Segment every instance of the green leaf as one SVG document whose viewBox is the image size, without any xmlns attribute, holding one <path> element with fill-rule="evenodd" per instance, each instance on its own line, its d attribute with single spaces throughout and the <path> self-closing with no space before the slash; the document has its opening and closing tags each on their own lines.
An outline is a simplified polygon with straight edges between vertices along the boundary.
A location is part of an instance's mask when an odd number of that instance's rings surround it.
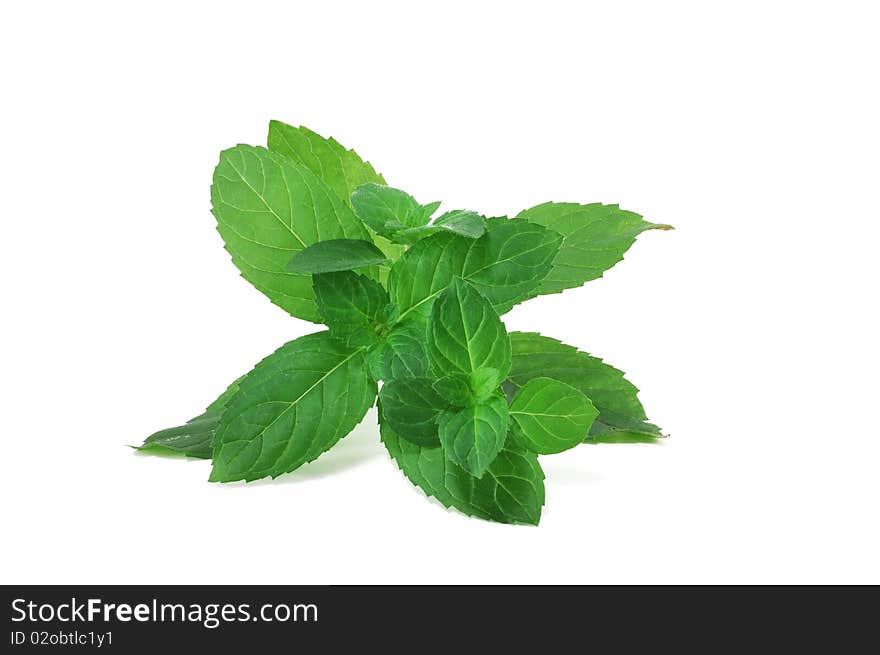
<svg viewBox="0 0 880 655">
<path fill-rule="evenodd" d="M 434 300 L 452 281 L 454 277 L 460 277 L 471 283 L 490 301 L 497 312 L 502 314 L 518 302 L 534 295 L 541 281 L 549 271 L 561 240 L 559 235 L 541 226 L 524 221 L 514 221 L 503 218 L 486 219 L 486 233 L 478 239 L 468 239 L 451 233 L 435 234 L 417 242 L 393 265 L 388 279 L 390 295 L 397 305 L 401 318 L 416 313 L 427 316 Z"/>
<path fill-rule="evenodd" d="M 353 150 L 347 149 L 331 137 L 326 138 L 304 127 L 294 127 L 273 119 L 270 123 L 267 143 L 268 149 L 290 159 L 300 165 L 309 169 L 327 185 L 337 197 L 350 207 L 350 197 L 357 187 L 367 182 L 385 184 L 384 178 L 374 170 L 371 164 L 365 161 Z M 383 237 L 375 235 L 372 241 L 392 260 L 396 260 L 404 252 L 405 247 L 391 242 Z M 380 278 L 383 282 L 387 279 L 389 266 L 384 264 L 379 266 Z"/>
<path fill-rule="evenodd" d="M 371 344 L 377 342 L 387 323 L 389 308 L 389 297 L 384 288 L 376 281 L 350 271 L 340 271 L 314 275 L 314 290 L 319 312 L 333 335 L 344 339 L 359 333 L 367 334 L 364 343 Z"/>
<path fill-rule="evenodd" d="M 433 234 L 440 232 L 440 229 L 430 225 L 419 227 L 402 229 L 394 231 L 392 238 L 394 242 L 407 245 L 411 245 Z"/>
<path fill-rule="evenodd" d="M 583 442 L 593 421 L 598 416 L 598 411 L 584 394 L 574 387 L 554 379 L 539 377 L 529 381 L 517 392 L 509 407 L 509 413 L 518 428 L 512 432 L 526 448 L 539 454 L 552 454 L 562 452 Z"/>
<path fill-rule="evenodd" d="M 424 446 L 434 446 L 439 445 L 437 420 L 441 412 L 448 407 L 448 403 L 434 388 L 432 380 L 427 378 L 398 378 L 384 384 L 379 395 L 383 410 L 383 416 L 390 426 L 400 435 L 411 442 Z"/>
<path fill-rule="evenodd" d="M 372 183 L 367 183 L 358 187 L 351 196 L 351 203 L 357 216 L 368 226 L 377 233 L 387 238 L 393 238 L 398 229 L 418 227 L 427 224 L 431 213 L 436 207 L 435 203 L 425 208 L 409 194 L 401 190 Z"/>
<path fill-rule="evenodd" d="M 370 242 L 356 239 L 333 239 L 324 241 L 320 241 L 303 249 L 293 256 L 286 267 L 287 271 L 302 274 L 316 274 L 351 270 L 385 263 L 389 261 L 383 252 Z"/>
<path fill-rule="evenodd" d="M 548 202 L 523 211 L 517 216 L 516 220 L 523 219 L 546 226 L 563 236 L 562 244 L 551 271 L 542 282 L 538 294 L 558 293 L 566 289 L 580 286 L 590 280 L 597 278 L 621 260 L 640 233 L 653 229 L 670 230 L 671 226 L 646 222 L 636 213 L 620 209 L 618 205 L 559 203 Z"/>
<path fill-rule="evenodd" d="M 632 444 L 639 443 L 656 444 L 658 439 L 664 436 L 655 431 L 653 432 L 609 428 L 607 425 L 602 427 L 603 432 L 593 432 L 583 443 L 589 445 L 608 444 Z"/>
<path fill-rule="evenodd" d="M 441 377 L 435 381 L 434 387 L 437 392 L 446 399 L 447 403 L 454 407 L 466 407 L 475 404 L 475 399 L 476 395 L 472 388 L 471 377 L 462 373 L 451 373 Z"/>
<path fill-rule="evenodd" d="M 189 457 L 208 459 L 212 456 L 212 441 L 215 430 L 227 402 L 237 392 L 242 376 L 229 385 L 221 395 L 207 407 L 204 413 L 190 420 L 186 424 L 161 430 L 147 437 L 142 445 L 136 448 L 141 451 L 160 454 L 166 452 L 181 453 Z"/>
<path fill-rule="evenodd" d="M 320 180 L 307 169 L 285 158 L 261 148 L 240 145 L 221 152 L 219 165 L 215 168 L 211 194 L 213 211 L 218 223 L 218 229 L 233 260 L 243 277 L 268 296 L 270 300 L 295 316 L 315 322 L 320 320 L 314 301 L 310 277 L 289 272 L 285 268 L 293 255 L 320 240 L 340 238 L 369 239 L 369 234 L 351 210 Z"/>
<path fill-rule="evenodd" d="M 430 225 L 426 224 L 441 202 L 433 202 L 422 206 L 410 194 L 398 189 L 369 183 L 361 186 L 352 194 L 352 204 L 356 213 L 372 231 L 396 243 L 410 245 L 432 234 L 440 232 L 451 232 L 470 238 L 477 238 L 484 233 L 484 218 L 475 212 L 459 210 L 445 213 Z"/>
<path fill-rule="evenodd" d="M 512 363 L 506 386 L 511 395 L 534 378 L 547 377 L 569 384 L 589 398 L 599 413 L 591 427 L 587 443 L 598 442 L 630 442 L 654 440 L 663 436 L 657 426 L 647 422 L 645 412 L 637 396 L 638 389 L 626 380 L 623 373 L 598 359 L 554 339 L 535 333 L 511 332 L 510 337 L 512 352 Z"/>
<path fill-rule="evenodd" d="M 240 384 L 240 388 L 228 403 L 218 426 L 214 439 L 212 481 L 254 480 L 268 476 L 276 477 L 318 457 L 354 428 L 362 419 L 376 397 L 376 384 L 368 377 L 362 349 L 352 349 L 325 331 L 291 341 L 258 364 Z"/>
<path fill-rule="evenodd" d="M 475 478 L 446 458 L 440 447 L 422 447 L 399 437 L 385 421 L 380 419 L 380 429 L 382 442 L 404 475 L 427 495 L 435 498 L 447 508 L 452 507 L 467 515 L 501 523 L 538 525 L 545 498 L 544 474 L 535 455 L 524 450 L 510 439 L 489 466 L 482 478 Z"/>
<path fill-rule="evenodd" d="M 427 340 L 429 357 L 435 369 L 444 373 L 459 372 L 464 374 L 474 383 L 479 378 L 481 388 L 487 386 L 494 389 L 503 381 L 510 368 L 511 354 L 509 340 L 503 324 L 486 298 L 470 284 L 459 278 L 454 278 L 448 288 L 436 299 L 428 325 Z M 494 379 L 487 381 L 482 369 L 493 369 Z"/>
<path fill-rule="evenodd" d="M 164 429 L 156 432 L 149 436 L 142 445 L 137 447 L 138 451 L 154 454 L 181 454 L 194 458 L 211 459 L 213 436 L 221 414 L 207 415 L 201 415 L 192 419 L 183 425 Z"/>
<path fill-rule="evenodd" d="M 373 166 L 352 150 L 347 149 L 333 138 L 326 138 L 304 127 L 294 127 L 273 119 L 269 125 L 267 144 L 269 150 L 278 153 L 307 168 L 320 178 L 345 203 L 350 205 L 350 197 L 357 187 L 368 182 L 385 184 L 384 178 L 374 170 Z"/>
<path fill-rule="evenodd" d="M 429 225 L 401 230 L 394 234 L 394 239 L 400 243 L 412 244 L 430 235 L 447 231 L 471 239 L 477 239 L 485 233 L 485 218 L 473 211 L 455 210 L 444 214 Z"/>
<path fill-rule="evenodd" d="M 441 376 L 435 383 L 435 388 L 453 407 L 464 407 L 471 406 L 488 399 L 498 393 L 499 370 L 492 368 L 479 368 L 470 375 L 459 372 L 454 372 Z"/>
<path fill-rule="evenodd" d="M 395 325 L 387 335 L 384 341 L 375 347 L 368 355 L 368 363 L 371 374 L 375 379 L 385 381 L 402 377 L 422 377 L 429 371 L 429 362 L 425 343 L 427 326 L 425 320 L 414 320 Z"/>
<path fill-rule="evenodd" d="M 442 203 L 441 201 L 434 201 L 421 206 L 422 207 L 426 222 L 433 214 L 439 208 Z"/>
<path fill-rule="evenodd" d="M 476 212 L 467 210 L 453 210 L 443 214 L 433 221 L 432 225 L 459 234 L 468 238 L 476 239 L 483 235 L 485 231 L 485 218 Z"/>
<path fill-rule="evenodd" d="M 497 391 L 500 383 L 504 380 L 504 374 L 496 368 L 479 368 L 471 374 L 470 379 L 472 393 L 474 398 L 478 401 L 482 401 L 487 399 Z"/>
<path fill-rule="evenodd" d="M 474 406 L 445 411 L 439 416 L 438 427 L 440 442 L 447 457 L 453 462 L 477 478 L 481 478 L 504 445 L 508 430 L 508 407 L 504 396 L 497 396 Z"/>
</svg>

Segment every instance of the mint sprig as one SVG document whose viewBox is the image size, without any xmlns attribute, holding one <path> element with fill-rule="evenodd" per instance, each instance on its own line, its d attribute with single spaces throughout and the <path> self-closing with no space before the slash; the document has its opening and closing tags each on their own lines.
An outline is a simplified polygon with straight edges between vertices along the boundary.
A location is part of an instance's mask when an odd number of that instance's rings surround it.
<svg viewBox="0 0 880 655">
<path fill-rule="evenodd" d="M 387 186 L 383 177 L 353 151 L 306 128 L 271 121 L 267 148 L 239 145 L 222 152 L 211 187 L 212 210 L 226 248 L 244 278 L 293 316 L 326 325 L 328 329 L 288 342 L 235 382 L 197 418 L 149 436 L 139 449 L 153 453 L 173 452 L 212 460 L 211 482 L 247 481 L 289 473 L 320 456 L 351 431 L 378 401 L 381 441 L 404 474 L 427 494 L 470 516 L 507 523 L 538 524 L 544 502 L 544 474 L 537 459 L 581 444 L 651 442 L 663 436 L 659 428 L 648 421 L 635 388 L 620 371 L 573 347 L 535 333 L 508 333 L 500 317 L 515 305 L 542 294 L 557 293 L 601 276 L 621 259 L 641 231 L 670 228 L 613 205 L 545 202 L 512 218 L 485 218 L 473 210 L 451 210 L 436 216 L 440 202 L 421 203 L 405 191 Z"/>
</svg>

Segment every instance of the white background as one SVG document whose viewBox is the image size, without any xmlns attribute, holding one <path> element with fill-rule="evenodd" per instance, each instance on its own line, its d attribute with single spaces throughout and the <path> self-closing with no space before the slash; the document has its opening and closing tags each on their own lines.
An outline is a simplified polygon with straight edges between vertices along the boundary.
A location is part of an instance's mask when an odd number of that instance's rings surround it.
<svg viewBox="0 0 880 655">
<path fill-rule="evenodd" d="M 0 580 L 5 583 L 137 583 L 880 582 L 877 261 L 879 243 L 878 19 L 870 2 L 460 3 L 436 3 L 142 3 L 25 3 L 4 5 L 0 19 L 2 167 L 2 440 Z M 548 200 L 615 202 L 678 230 L 644 234 L 617 268 L 584 288 L 530 301 L 506 316 L 509 329 L 540 331 L 607 359 L 637 383 L 649 415 L 672 436 L 661 445 L 587 447 L 542 459 L 548 477 L 545 515 L 539 528 L 505 526 L 468 519 L 429 501 L 398 472 L 379 443 L 373 416 L 320 460 L 276 481 L 221 486 L 207 483 L 209 463 L 142 456 L 127 448 L 152 431 L 193 417 L 231 381 L 280 344 L 318 328 L 285 315 L 236 274 L 209 214 L 209 182 L 220 149 L 238 143 L 263 144 L 270 117 L 309 126 L 354 148 L 419 199 L 501 215 Z"/>
</svg>

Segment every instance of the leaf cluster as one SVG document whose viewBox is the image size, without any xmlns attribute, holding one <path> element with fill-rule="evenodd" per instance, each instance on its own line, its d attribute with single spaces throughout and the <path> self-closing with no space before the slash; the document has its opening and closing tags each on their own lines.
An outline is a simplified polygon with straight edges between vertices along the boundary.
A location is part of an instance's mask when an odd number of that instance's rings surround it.
<svg viewBox="0 0 880 655">
<path fill-rule="evenodd" d="M 455 209 L 437 214 L 441 202 L 421 203 L 404 191 L 388 186 L 371 165 L 330 137 L 272 120 L 266 148 L 240 145 L 221 152 L 211 188 L 212 210 L 227 251 L 244 278 L 292 316 L 326 325 L 326 329 L 286 343 L 233 383 L 203 413 L 184 424 L 148 436 L 140 449 L 212 459 L 211 482 L 247 481 L 286 474 L 321 455 L 352 430 L 374 404 L 378 404 L 381 440 L 403 473 L 428 495 L 471 516 L 507 523 L 538 524 L 544 502 L 544 475 L 537 457 L 561 452 L 583 443 L 650 442 L 662 436 L 658 427 L 648 422 L 634 386 L 617 369 L 573 347 L 535 333 L 507 332 L 501 316 L 521 301 L 583 285 L 618 263 L 641 231 L 667 228 L 615 205 L 546 203 L 508 217 L 487 218 L 473 210 Z"/>
</svg>

